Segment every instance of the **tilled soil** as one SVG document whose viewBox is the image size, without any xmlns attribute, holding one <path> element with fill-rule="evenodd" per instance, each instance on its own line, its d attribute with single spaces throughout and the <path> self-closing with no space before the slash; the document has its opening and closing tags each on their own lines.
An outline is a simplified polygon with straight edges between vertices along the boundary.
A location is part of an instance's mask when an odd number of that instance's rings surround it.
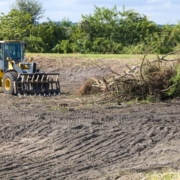
<svg viewBox="0 0 180 180">
<path fill-rule="evenodd" d="M 179 169 L 180 163 L 180 100 L 174 100 L 166 102 L 150 104 L 132 105 L 111 103 L 101 104 L 99 102 L 100 97 L 96 95 L 87 96 L 83 96 L 64 94 L 60 96 L 46 97 L 40 97 L 8 96 L 0 93 L 1 99 L 0 126 L 0 179 L 5 180 L 34 179 L 50 180 L 56 179 L 61 180 L 84 179 L 97 179 L 102 180 L 107 179 L 140 179 L 140 177 L 128 175 L 136 172 L 149 171 L 155 169 L 160 169 L 165 167 Z M 67 90 L 64 85 L 64 91 L 69 91 Z M 75 87 L 71 86 L 72 90 Z"/>
</svg>

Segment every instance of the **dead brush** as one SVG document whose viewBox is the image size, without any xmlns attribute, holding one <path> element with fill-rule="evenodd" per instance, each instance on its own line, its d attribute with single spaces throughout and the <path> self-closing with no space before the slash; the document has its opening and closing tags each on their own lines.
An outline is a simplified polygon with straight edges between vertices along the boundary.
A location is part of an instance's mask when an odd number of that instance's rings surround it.
<svg viewBox="0 0 180 180">
<path fill-rule="evenodd" d="M 130 100 L 135 99 L 142 100 L 146 100 L 148 96 L 152 96 L 153 98 L 157 100 L 161 100 L 167 98 L 167 94 L 166 93 L 171 86 L 172 85 L 170 81 L 170 80 L 175 73 L 176 66 L 174 64 L 170 64 L 170 63 L 166 64 L 162 61 L 163 62 L 152 62 L 152 63 L 148 61 L 149 62 L 143 63 L 145 64 L 142 63 L 138 70 L 138 75 L 132 77 L 135 77 L 131 79 L 126 77 L 124 81 L 120 78 L 119 77 L 119 81 L 121 81 L 121 84 L 119 84 L 119 89 L 121 89 L 119 96 L 122 100 Z M 124 92 L 123 94 L 121 93 Z"/>
<path fill-rule="evenodd" d="M 98 78 L 89 78 L 91 79 L 87 79 L 81 86 L 78 91 L 78 94 L 81 95 L 87 95 L 94 94 L 102 92 L 100 84 L 102 81 Z"/>
<path fill-rule="evenodd" d="M 165 96 L 165 93 L 167 89 L 171 86 L 170 80 L 171 78 L 175 73 L 176 66 L 173 64 L 172 63 L 166 64 L 161 61 L 162 62 L 152 62 L 154 63 L 149 62 L 142 67 L 140 68 L 144 68 L 140 71 L 141 73 L 141 78 L 144 82 L 148 88 L 148 92 L 145 93 L 148 95 L 157 95 L 162 98 Z"/>
<path fill-rule="evenodd" d="M 170 81 L 171 77 L 175 74 L 175 67 L 171 66 L 167 67 L 163 67 L 158 70 L 155 70 L 157 71 L 147 73 L 146 77 L 147 76 L 149 80 L 149 86 L 151 86 L 152 91 L 151 93 L 155 92 L 159 92 L 166 89 L 171 85 Z"/>
<path fill-rule="evenodd" d="M 86 81 L 82 85 L 79 90 L 79 94 L 84 95 L 89 94 L 102 93 L 107 96 L 108 94 L 111 98 L 116 99 L 120 102 L 123 101 L 127 101 L 135 99 L 140 100 L 146 100 L 150 95 L 153 99 L 157 100 L 161 100 L 167 98 L 167 92 L 172 85 L 170 79 L 175 75 L 176 71 L 177 64 L 178 58 L 169 60 L 170 59 L 165 59 L 165 55 L 161 57 L 158 56 L 157 60 L 153 60 L 151 61 L 146 59 L 146 55 L 144 55 L 143 59 L 140 65 L 130 67 L 130 66 L 126 65 L 127 69 L 129 69 L 120 75 L 112 70 L 109 66 L 108 68 L 112 74 L 114 72 L 114 77 L 103 78 L 105 77 L 99 78 L 91 78 Z M 177 63 L 172 63 L 174 61 Z"/>
</svg>

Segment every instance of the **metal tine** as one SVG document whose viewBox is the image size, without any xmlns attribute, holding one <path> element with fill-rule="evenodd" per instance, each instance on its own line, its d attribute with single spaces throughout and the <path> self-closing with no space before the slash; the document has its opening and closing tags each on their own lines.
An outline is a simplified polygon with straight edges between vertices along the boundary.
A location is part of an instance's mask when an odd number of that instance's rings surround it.
<svg viewBox="0 0 180 180">
<path fill-rule="evenodd" d="M 47 75 L 45 75 L 45 85 L 46 83 L 45 88 L 45 93 L 49 94 L 49 83 L 47 79 Z"/>
<path fill-rule="evenodd" d="M 45 96 L 48 95 L 59 95 L 60 93 L 60 87 L 59 78 L 59 74 L 51 74 L 46 73 L 42 74 L 37 74 L 34 73 L 30 74 L 22 74 L 18 75 L 18 79 L 19 80 L 15 81 L 15 90 L 17 94 L 24 94 L 25 97 L 26 93 L 27 93 L 28 96 L 30 94 L 35 95 L 37 94 Z"/>
<path fill-rule="evenodd" d="M 39 85 L 38 87 L 39 83 L 39 77 L 41 76 L 37 75 L 36 81 L 37 87 L 37 91 L 38 95 L 40 91 L 39 89 Z"/>
<path fill-rule="evenodd" d="M 31 78 L 31 89 L 33 92 L 33 84 L 35 76 L 36 75 L 32 75 Z"/>
<path fill-rule="evenodd" d="M 22 75 L 22 80 L 21 78 L 22 85 L 21 83 L 21 88 L 23 92 L 24 95 L 24 75 Z"/>
<path fill-rule="evenodd" d="M 26 80 L 27 84 L 27 90 L 29 91 L 30 90 L 29 85 L 29 81 L 30 77 L 29 79 L 30 75 L 28 75 Z"/>
<path fill-rule="evenodd" d="M 43 87 L 44 83 L 44 75 L 45 77 L 44 73 L 41 78 L 41 91 L 45 90 L 44 89 L 44 85 Z"/>
</svg>

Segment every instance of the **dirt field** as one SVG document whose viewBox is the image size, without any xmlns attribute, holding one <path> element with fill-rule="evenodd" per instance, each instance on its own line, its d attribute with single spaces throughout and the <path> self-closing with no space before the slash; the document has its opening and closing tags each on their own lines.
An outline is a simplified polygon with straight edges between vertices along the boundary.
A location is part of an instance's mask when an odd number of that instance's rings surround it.
<svg viewBox="0 0 180 180">
<path fill-rule="evenodd" d="M 66 58 L 58 59 L 44 59 L 38 56 L 36 61 L 43 64 L 40 68 L 55 72 L 60 72 L 61 90 L 63 95 L 50 97 L 40 97 L 8 96 L 1 93 L 0 130 L 0 179 L 5 180 L 27 180 L 31 179 L 50 180 L 74 180 L 88 180 L 92 179 L 99 180 L 110 180 L 141 179 L 141 172 L 155 170 L 153 169 L 171 168 L 180 169 L 180 101 L 179 99 L 153 104 L 134 104 L 130 105 L 123 103 L 120 106 L 115 103 L 110 103 L 100 104 L 101 97 L 94 95 L 83 97 L 76 94 L 77 90 L 80 86 L 88 77 L 97 76 L 106 76 L 110 75 L 107 65 L 99 67 L 80 59 L 70 59 Z M 124 68 L 125 62 L 123 61 L 119 67 L 116 60 L 112 60 L 109 65 L 120 74 Z M 109 63 L 111 61 L 106 60 L 98 60 L 102 63 Z"/>
</svg>

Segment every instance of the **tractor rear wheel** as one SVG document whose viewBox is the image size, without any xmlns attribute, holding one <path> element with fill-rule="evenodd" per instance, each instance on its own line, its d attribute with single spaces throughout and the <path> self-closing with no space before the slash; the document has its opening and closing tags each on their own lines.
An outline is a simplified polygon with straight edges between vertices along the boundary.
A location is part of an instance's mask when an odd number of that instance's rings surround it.
<svg viewBox="0 0 180 180">
<path fill-rule="evenodd" d="M 4 77 L 3 78 L 3 90 L 5 94 L 14 94 L 14 82 L 17 78 L 17 73 L 13 71 L 5 73 Z"/>
</svg>

